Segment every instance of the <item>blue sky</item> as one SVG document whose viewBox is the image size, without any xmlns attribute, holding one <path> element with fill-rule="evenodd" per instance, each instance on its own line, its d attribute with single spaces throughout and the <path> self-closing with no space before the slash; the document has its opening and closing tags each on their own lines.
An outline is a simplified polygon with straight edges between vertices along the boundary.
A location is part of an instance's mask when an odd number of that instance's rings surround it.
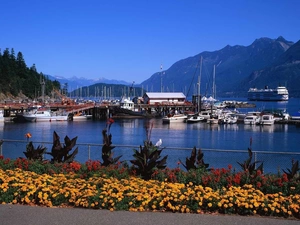
<svg viewBox="0 0 300 225">
<path fill-rule="evenodd" d="M 1 0 L 0 21 L 0 49 L 14 48 L 15 52 L 22 52 L 28 67 L 35 64 L 38 72 L 55 76 L 71 77 L 102 78 L 113 79 L 139 83 L 147 79 L 156 72 L 160 71 L 160 64 L 166 70 L 179 60 L 195 55 L 204 51 L 213 51 L 218 50 L 228 45 L 240 45 L 249 46 L 256 38 L 267 37 L 276 39 L 279 35 L 292 42 L 300 41 L 300 0 L 213 0 L 206 1 L 196 0 L 122 0 L 111 0 L 107 1 L 97 0 L 19 0 L 9 1 Z"/>
</svg>

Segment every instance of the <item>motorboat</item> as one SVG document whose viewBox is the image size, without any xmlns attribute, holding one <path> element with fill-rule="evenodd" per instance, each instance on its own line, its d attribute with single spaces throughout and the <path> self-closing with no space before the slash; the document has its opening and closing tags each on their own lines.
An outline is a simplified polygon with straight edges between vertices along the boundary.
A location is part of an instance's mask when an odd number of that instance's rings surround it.
<svg viewBox="0 0 300 225">
<path fill-rule="evenodd" d="M 83 121 L 90 120 L 92 119 L 92 115 L 90 115 L 82 113 L 77 113 L 79 114 L 74 114 L 71 118 L 71 120 L 76 121 Z"/>
<path fill-rule="evenodd" d="M 256 115 L 247 115 L 244 119 L 244 124 L 247 125 L 256 125 L 260 123 L 260 116 Z"/>
<path fill-rule="evenodd" d="M 266 115 L 262 115 L 260 120 L 260 124 L 263 125 L 273 125 L 275 121 L 274 115 L 270 114 L 264 114 Z"/>
<path fill-rule="evenodd" d="M 47 122 L 56 121 L 67 121 L 69 117 L 68 116 L 67 114 L 62 114 L 57 112 L 53 113 L 50 110 L 40 109 L 31 114 L 24 114 L 23 117 L 24 117 L 26 121 L 33 122 L 42 122 L 49 121 Z"/>
<path fill-rule="evenodd" d="M 237 123 L 238 119 L 238 116 L 233 113 L 229 114 L 226 114 L 223 120 L 225 122 L 223 123 L 229 124 L 233 124 Z"/>
<path fill-rule="evenodd" d="M 182 114 L 173 114 L 175 115 L 170 114 L 168 115 L 163 117 L 162 120 L 163 123 L 168 123 L 181 122 L 185 122 L 185 119 L 186 121 L 188 117 L 186 116 L 188 115 Z"/>
<path fill-rule="evenodd" d="M 204 117 L 196 114 L 197 115 L 193 115 L 187 118 L 186 121 L 188 123 L 196 123 L 204 120 Z"/>
<path fill-rule="evenodd" d="M 92 119 L 92 115 L 76 115 L 78 116 L 73 116 L 73 121 L 82 121 L 91 120 Z"/>
<path fill-rule="evenodd" d="M 133 112 L 135 108 L 134 107 L 134 102 L 128 98 L 123 97 L 121 100 L 120 104 L 120 108 L 123 109 L 132 110 Z"/>
<path fill-rule="evenodd" d="M 207 122 L 207 124 L 219 124 L 220 119 L 219 116 L 211 116 L 210 118 L 206 120 Z"/>
<path fill-rule="evenodd" d="M 288 114 L 285 109 L 266 109 L 262 111 L 261 114 L 272 114 L 274 117 L 275 121 L 287 120 L 291 119 L 290 118 L 289 112 Z"/>
<path fill-rule="evenodd" d="M 200 111 L 198 115 L 204 118 L 204 120 L 210 119 L 212 114 L 211 112 L 207 111 L 201 111 L 201 113 Z"/>
</svg>

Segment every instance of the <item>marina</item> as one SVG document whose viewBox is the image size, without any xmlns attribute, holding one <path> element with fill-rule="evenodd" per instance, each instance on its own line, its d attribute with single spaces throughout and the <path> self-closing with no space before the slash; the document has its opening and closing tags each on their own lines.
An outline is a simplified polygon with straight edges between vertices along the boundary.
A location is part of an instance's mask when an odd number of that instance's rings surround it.
<svg viewBox="0 0 300 225">
<path fill-rule="evenodd" d="M 284 154 L 291 152 L 299 155 L 299 144 L 298 140 L 300 133 L 300 128 L 296 125 L 276 122 L 272 125 L 247 125 L 242 123 L 228 124 L 207 124 L 206 122 L 190 123 L 183 122 L 164 124 L 161 118 L 146 118 L 134 119 L 123 118 L 121 119 L 115 119 L 111 127 L 112 141 L 113 145 L 117 146 L 114 150 L 114 156 L 122 155 L 121 160 L 130 160 L 132 156 L 133 148 L 137 149 L 147 137 L 145 126 L 150 123 L 154 125 L 151 134 L 151 141 L 155 143 L 162 138 L 162 147 L 165 148 L 163 152 L 168 155 L 168 167 L 176 167 L 179 159 L 183 160 L 190 155 L 192 147 L 201 148 L 204 152 L 206 161 L 212 166 L 217 167 L 227 167 L 228 164 L 237 165 L 237 163 L 247 158 L 247 149 L 250 145 L 250 138 L 252 141 L 252 150 L 262 154 L 258 154 L 256 159 L 265 161 L 266 167 L 272 167 L 278 168 L 277 164 L 283 169 L 289 167 L 292 159 L 299 159 L 298 155 L 290 156 Z M 79 152 L 75 159 L 83 163 L 89 159 L 96 160 L 101 160 L 102 131 L 106 126 L 106 120 L 95 120 L 77 121 L 73 121 L 61 121 L 26 123 L 5 122 L 0 124 L 0 140 L 4 140 L 2 147 L 2 153 L 5 157 L 12 158 L 24 157 L 23 152 L 25 148 L 27 140 L 24 135 L 29 132 L 33 135 L 30 141 L 33 141 L 35 146 L 40 145 L 45 145 L 50 152 L 52 145 L 53 133 L 55 130 L 62 139 L 66 136 L 72 138 L 78 136 L 77 144 L 79 147 Z M 300 99 L 291 99 L 287 102 L 262 102 L 254 109 L 243 109 L 245 110 L 260 111 L 264 108 L 286 108 L 286 112 L 294 112 L 299 110 Z"/>
</svg>

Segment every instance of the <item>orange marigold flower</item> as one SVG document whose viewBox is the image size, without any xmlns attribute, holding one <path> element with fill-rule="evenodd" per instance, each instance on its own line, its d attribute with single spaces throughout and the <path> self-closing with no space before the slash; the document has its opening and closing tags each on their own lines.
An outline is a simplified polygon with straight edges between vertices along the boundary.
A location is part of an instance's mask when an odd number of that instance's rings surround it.
<svg viewBox="0 0 300 225">
<path fill-rule="evenodd" d="M 28 139 L 32 137 L 31 132 L 30 134 L 29 132 L 25 134 L 25 137 Z"/>
</svg>

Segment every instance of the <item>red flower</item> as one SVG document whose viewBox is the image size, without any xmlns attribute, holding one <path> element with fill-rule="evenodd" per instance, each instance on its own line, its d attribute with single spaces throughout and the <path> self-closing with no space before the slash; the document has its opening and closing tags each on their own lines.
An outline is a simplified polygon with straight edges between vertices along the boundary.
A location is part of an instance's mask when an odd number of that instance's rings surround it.
<svg viewBox="0 0 300 225">
<path fill-rule="evenodd" d="M 261 170 L 257 170 L 257 176 L 260 176 L 262 174 Z"/>
<path fill-rule="evenodd" d="M 282 176 L 283 183 L 284 182 L 288 182 L 288 177 L 286 173 L 285 172 Z"/>
<path fill-rule="evenodd" d="M 256 188 L 260 188 L 262 186 L 260 182 L 257 182 L 256 186 L 258 187 Z"/>
</svg>

